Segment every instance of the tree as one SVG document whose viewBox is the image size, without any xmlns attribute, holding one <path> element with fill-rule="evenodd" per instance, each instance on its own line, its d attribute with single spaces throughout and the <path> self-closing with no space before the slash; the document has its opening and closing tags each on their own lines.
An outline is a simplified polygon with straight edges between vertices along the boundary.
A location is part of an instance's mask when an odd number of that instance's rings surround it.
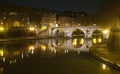
<svg viewBox="0 0 120 74">
<path fill-rule="evenodd" d="M 115 27 L 116 28 L 120 26 L 120 13 L 119 15 L 120 11 L 120 0 L 102 0 L 101 7 L 100 11 L 101 9 L 100 14 L 99 18 L 100 16 L 99 23 L 102 24 L 103 24 L 107 26 Z"/>
</svg>

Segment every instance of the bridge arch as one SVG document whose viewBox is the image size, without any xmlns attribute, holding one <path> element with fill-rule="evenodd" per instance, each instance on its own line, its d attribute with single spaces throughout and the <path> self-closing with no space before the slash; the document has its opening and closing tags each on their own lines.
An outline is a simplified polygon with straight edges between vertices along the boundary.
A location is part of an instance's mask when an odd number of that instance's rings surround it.
<svg viewBox="0 0 120 74">
<path fill-rule="evenodd" d="M 95 29 L 94 31 L 93 29 L 92 36 L 93 37 L 102 37 L 103 35 L 102 30 L 100 29 Z"/>
<path fill-rule="evenodd" d="M 55 30 L 53 35 L 60 37 L 65 37 L 65 32 L 64 31 L 60 29 L 57 29 Z"/>
<path fill-rule="evenodd" d="M 85 35 L 85 33 L 80 29 L 74 29 L 72 33 L 72 37 L 84 37 Z"/>
</svg>

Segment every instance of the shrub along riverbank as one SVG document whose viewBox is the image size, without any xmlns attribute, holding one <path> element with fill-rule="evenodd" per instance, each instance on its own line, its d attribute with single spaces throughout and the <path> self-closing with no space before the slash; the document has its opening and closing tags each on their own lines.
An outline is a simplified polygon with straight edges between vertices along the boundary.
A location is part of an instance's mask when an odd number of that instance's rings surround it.
<svg viewBox="0 0 120 74">
<path fill-rule="evenodd" d="M 108 40 L 107 45 L 110 50 L 114 52 L 118 52 L 119 51 L 120 53 L 120 31 L 114 30 L 113 29 L 110 33 L 109 39 Z"/>
</svg>

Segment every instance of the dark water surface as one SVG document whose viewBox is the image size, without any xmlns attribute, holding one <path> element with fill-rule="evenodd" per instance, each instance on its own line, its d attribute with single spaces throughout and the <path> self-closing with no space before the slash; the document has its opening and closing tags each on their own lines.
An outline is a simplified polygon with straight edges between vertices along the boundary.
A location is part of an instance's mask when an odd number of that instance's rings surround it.
<svg viewBox="0 0 120 74">
<path fill-rule="evenodd" d="M 1 42 L 0 45 L 0 74 L 120 74 L 120 71 L 118 71 L 102 63 L 90 56 L 89 48 L 93 45 L 98 44 L 102 44 L 102 39 L 100 38 L 89 40 L 88 40 L 81 38 L 75 38 L 71 39 L 53 39 L 35 40 L 18 41 L 6 42 Z"/>
</svg>

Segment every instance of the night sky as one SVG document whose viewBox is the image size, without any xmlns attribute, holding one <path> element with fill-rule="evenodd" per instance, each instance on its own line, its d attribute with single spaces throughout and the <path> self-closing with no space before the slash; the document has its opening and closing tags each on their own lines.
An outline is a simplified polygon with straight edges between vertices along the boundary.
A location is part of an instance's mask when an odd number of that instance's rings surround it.
<svg viewBox="0 0 120 74">
<path fill-rule="evenodd" d="M 13 4 L 24 6 L 28 6 L 40 8 L 47 8 L 48 9 L 61 11 L 70 10 L 74 11 L 85 12 L 92 13 L 93 14 L 98 12 L 99 11 L 100 3 L 102 1 L 98 0 L 0 0 L 1 1 L 6 1 Z"/>
</svg>

